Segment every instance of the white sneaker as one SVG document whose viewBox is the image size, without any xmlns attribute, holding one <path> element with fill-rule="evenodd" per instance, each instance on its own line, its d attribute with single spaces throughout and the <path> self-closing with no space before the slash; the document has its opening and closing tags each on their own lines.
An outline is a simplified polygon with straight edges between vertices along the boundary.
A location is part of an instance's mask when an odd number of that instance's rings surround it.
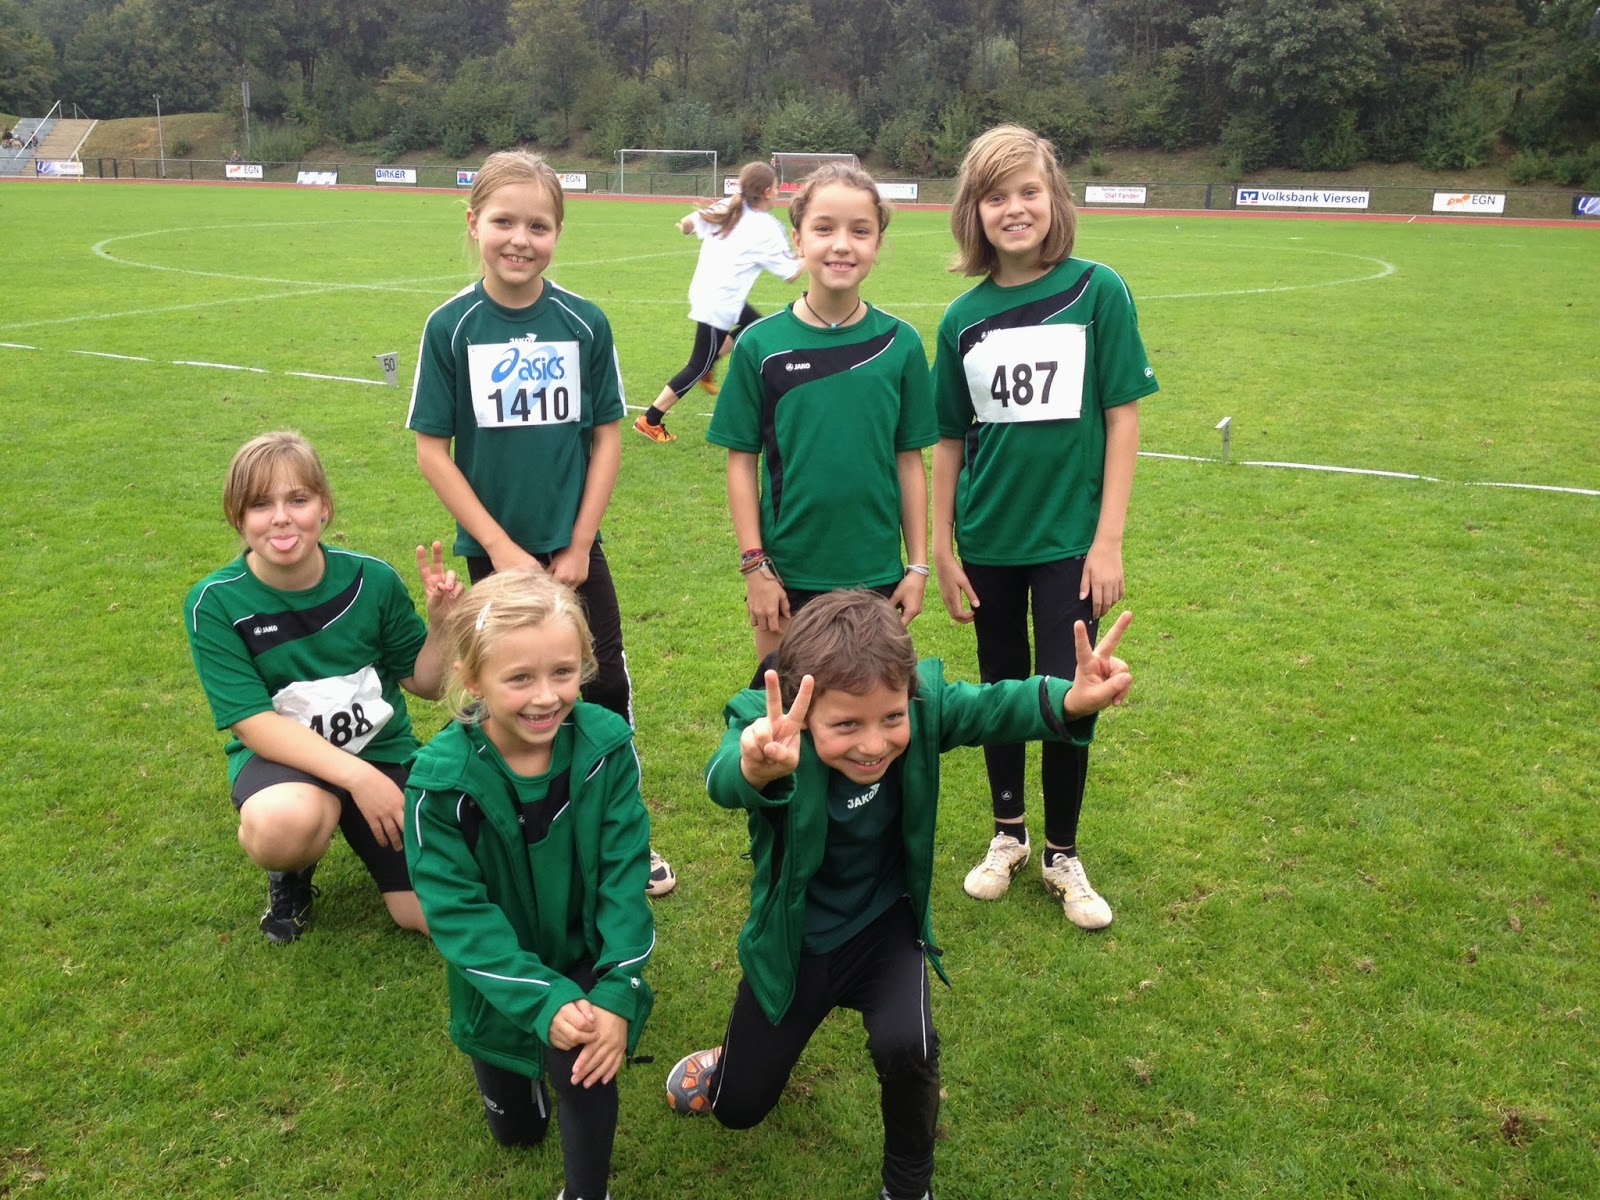
<svg viewBox="0 0 1600 1200">
<path fill-rule="evenodd" d="M 652 847 L 650 853 L 650 870 L 646 890 L 647 895 L 653 898 L 663 896 L 673 891 L 676 885 L 676 876 L 670 865 Z"/>
<path fill-rule="evenodd" d="M 1112 923 L 1113 914 L 1109 904 L 1091 887 L 1079 857 L 1058 854 L 1054 865 L 1050 864 L 1047 850 L 1042 871 L 1045 888 L 1061 900 L 1066 917 L 1079 928 L 1092 931 L 1105 928 Z"/>
<path fill-rule="evenodd" d="M 977 900 L 996 900 L 1006 892 L 1012 879 L 1028 862 L 1031 852 L 1029 845 L 1008 834 L 1000 833 L 994 836 L 983 860 L 966 875 L 963 886 L 966 893 Z"/>
</svg>

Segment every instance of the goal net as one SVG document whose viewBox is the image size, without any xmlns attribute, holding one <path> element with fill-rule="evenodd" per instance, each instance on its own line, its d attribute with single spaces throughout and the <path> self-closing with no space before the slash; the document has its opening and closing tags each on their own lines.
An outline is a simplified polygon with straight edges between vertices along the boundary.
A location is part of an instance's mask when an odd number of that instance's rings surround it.
<svg viewBox="0 0 1600 1200">
<path fill-rule="evenodd" d="M 718 155 L 715 150 L 623 149 L 618 151 L 618 192 L 627 195 L 656 195 L 693 197 L 722 196 L 722 182 L 718 175 Z"/>
<path fill-rule="evenodd" d="M 857 168 L 860 164 L 858 156 L 848 153 L 800 153 L 780 152 L 772 155 L 771 163 L 778 176 L 780 191 L 793 191 L 798 183 L 819 166 L 829 162 L 843 162 Z"/>
</svg>

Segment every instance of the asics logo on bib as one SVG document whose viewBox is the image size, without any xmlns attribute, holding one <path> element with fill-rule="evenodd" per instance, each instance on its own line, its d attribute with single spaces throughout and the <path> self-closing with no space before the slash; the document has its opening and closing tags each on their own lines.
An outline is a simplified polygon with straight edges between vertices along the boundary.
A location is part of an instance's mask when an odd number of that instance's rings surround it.
<svg viewBox="0 0 1600 1200">
<path fill-rule="evenodd" d="M 514 376 L 517 380 L 538 382 L 564 379 L 566 374 L 565 364 L 558 350 L 553 347 L 535 347 L 525 354 L 517 345 L 508 346 L 506 354 L 494 365 L 491 374 L 492 382 L 499 383 Z"/>
</svg>

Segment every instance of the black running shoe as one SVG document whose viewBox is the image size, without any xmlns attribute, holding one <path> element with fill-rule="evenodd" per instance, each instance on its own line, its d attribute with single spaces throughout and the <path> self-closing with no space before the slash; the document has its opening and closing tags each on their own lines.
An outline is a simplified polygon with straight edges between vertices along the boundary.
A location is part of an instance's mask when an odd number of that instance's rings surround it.
<svg viewBox="0 0 1600 1200">
<path fill-rule="evenodd" d="M 295 940 L 310 927 L 313 917 L 313 901 L 321 892 L 311 883 L 316 863 L 298 872 L 280 871 L 269 871 L 269 907 L 261 917 L 260 928 L 270 942 L 276 945 L 285 945 Z"/>
</svg>

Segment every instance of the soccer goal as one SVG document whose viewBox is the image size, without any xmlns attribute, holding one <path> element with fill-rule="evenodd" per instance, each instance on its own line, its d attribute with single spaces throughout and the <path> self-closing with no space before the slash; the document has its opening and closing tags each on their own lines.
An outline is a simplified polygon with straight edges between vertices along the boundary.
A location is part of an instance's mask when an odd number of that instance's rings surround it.
<svg viewBox="0 0 1600 1200">
<path fill-rule="evenodd" d="M 848 153 L 814 153 L 780 152 L 772 155 L 771 163 L 778 176 L 780 190 L 792 191 L 802 179 L 818 167 L 829 162 L 843 162 L 855 167 L 860 167 L 858 156 Z"/>
<path fill-rule="evenodd" d="M 696 197 L 719 196 L 724 193 L 718 173 L 718 154 L 716 150 L 630 149 L 618 150 L 618 192 L 627 195 L 655 195 Z"/>
</svg>

